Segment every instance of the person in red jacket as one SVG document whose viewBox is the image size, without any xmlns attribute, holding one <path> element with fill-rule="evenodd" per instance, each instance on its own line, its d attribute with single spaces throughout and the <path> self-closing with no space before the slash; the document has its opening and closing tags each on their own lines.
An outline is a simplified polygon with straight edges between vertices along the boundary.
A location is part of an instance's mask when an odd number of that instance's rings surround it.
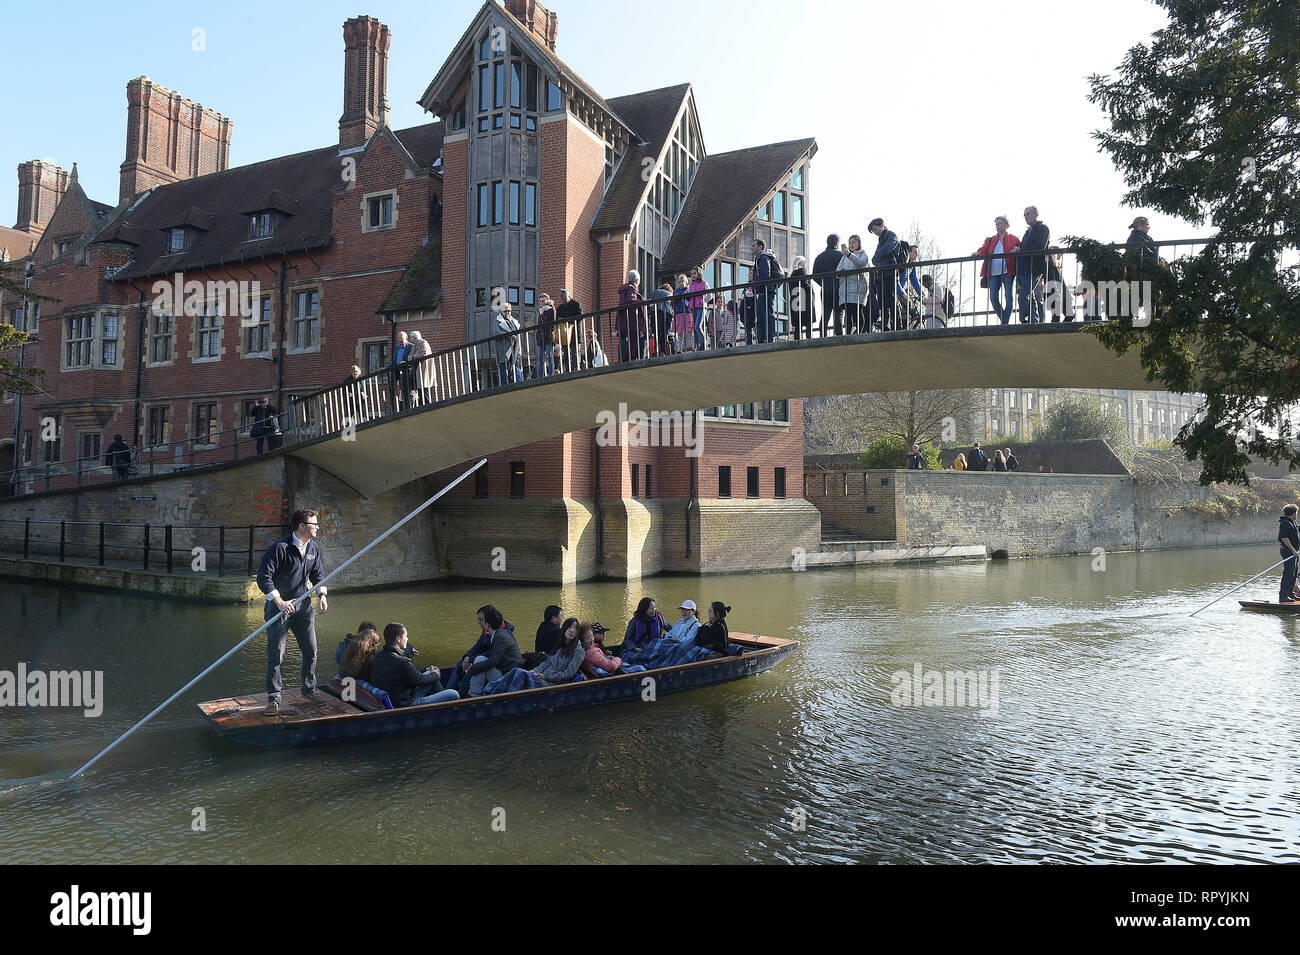
<svg viewBox="0 0 1300 955">
<path fill-rule="evenodd" d="M 1013 286 L 1016 273 L 1016 258 L 1009 257 L 986 259 L 981 264 L 981 286 L 989 288 L 991 305 L 1002 324 L 1008 325 L 1013 306 Z M 995 220 L 995 234 L 986 238 L 975 254 L 999 256 L 1012 252 L 1020 246 L 1020 239 L 1009 231 L 1009 220 L 1004 216 L 997 216 Z"/>
</svg>

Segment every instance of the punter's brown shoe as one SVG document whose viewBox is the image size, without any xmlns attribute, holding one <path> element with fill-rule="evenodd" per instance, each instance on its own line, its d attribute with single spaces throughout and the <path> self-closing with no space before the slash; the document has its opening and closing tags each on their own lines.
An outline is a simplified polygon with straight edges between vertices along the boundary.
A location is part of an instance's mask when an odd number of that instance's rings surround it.
<svg viewBox="0 0 1300 955">
<path fill-rule="evenodd" d="M 280 715 L 280 702 L 272 700 L 262 711 L 264 715 L 275 717 Z"/>
</svg>

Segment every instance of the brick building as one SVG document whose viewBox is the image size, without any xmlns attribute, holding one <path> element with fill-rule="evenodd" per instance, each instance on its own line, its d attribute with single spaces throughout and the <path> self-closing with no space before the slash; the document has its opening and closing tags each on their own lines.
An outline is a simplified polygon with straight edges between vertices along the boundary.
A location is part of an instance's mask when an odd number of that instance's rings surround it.
<svg viewBox="0 0 1300 955">
<path fill-rule="evenodd" d="M 0 316 L 37 335 L 22 356 L 50 372 L 49 394 L 5 398 L 0 408 L 0 478 L 17 463 L 19 492 L 109 478 L 102 454 L 115 433 L 172 468 L 254 451 L 245 426 L 255 398 L 267 394 L 278 407 L 341 381 L 354 362 L 369 372 L 387 365 L 395 329 L 419 329 L 438 351 L 488 336 L 494 300 L 506 299 L 529 321 L 541 294 L 565 288 L 587 309 L 612 305 L 629 268 L 639 268 L 646 293 L 653 281 L 701 265 L 711 286 L 748 281 L 751 239 L 762 236 L 785 266 L 807 251 L 806 218 L 814 140 L 804 139 L 709 155 L 689 84 L 605 100 L 556 55 L 558 16 L 530 0 L 485 3 L 419 99 L 434 121 L 396 132 L 387 125 L 388 27 L 367 16 L 344 24 L 344 91 L 336 143 L 319 149 L 229 169 L 231 120 L 141 76 L 129 82 L 126 148 L 116 206 L 91 201 L 71 173 L 37 162 L 20 167 L 19 221 L 0 237 L 30 289 L 58 301 L 0 300 Z M 534 552 L 527 575 L 543 579 L 788 565 L 791 547 L 816 544 L 817 511 L 797 497 L 802 455 L 802 404 L 737 394 L 735 405 L 701 411 L 703 455 L 691 458 L 682 448 L 601 446 L 593 428 L 495 455 L 478 482 L 440 512 L 437 548 L 445 572 L 488 576 L 490 551 L 477 538 Z"/>
</svg>

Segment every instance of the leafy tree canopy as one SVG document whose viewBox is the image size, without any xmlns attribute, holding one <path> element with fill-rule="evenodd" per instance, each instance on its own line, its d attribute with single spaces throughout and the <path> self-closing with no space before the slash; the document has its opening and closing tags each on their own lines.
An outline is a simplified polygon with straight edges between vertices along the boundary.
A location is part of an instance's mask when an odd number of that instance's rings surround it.
<svg viewBox="0 0 1300 955">
<path fill-rule="evenodd" d="M 1160 267 L 1139 261 L 1136 249 L 1122 255 L 1092 242 L 1079 243 L 1083 277 L 1092 281 L 1152 280 L 1156 295 L 1155 318 L 1148 328 L 1134 328 L 1131 319 L 1091 326 L 1090 331 L 1120 356 L 1137 347 L 1146 372 L 1171 392 L 1205 394 L 1206 409 L 1179 432 L 1177 447 L 1201 466 L 1200 482 L 1245 482 L 1249 454 L 1300 468 L 1300 454 L 1285 412 L 1300 400 L 1300 272 L 1296 271 L 1300 225 L 1300 20 L 1294 0 L 1156 0 L 1168 13 L 1169 23 L 1147 42 L 1131 48 L 1114 76 L 1091 76 L 1091 100 L 1102 108 L 1110 125 L 1095 136 L 1126 179 L 1126 203 L 1212 227 L 1213 240 L 1203 250 Z"/>
</svg>

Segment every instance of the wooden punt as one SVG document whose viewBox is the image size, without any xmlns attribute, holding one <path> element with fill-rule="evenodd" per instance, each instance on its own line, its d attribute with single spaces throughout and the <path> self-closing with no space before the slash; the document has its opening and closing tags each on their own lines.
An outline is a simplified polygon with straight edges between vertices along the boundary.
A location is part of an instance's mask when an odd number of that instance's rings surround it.
<svg viewBox="0 0 1300 955">
<path fill-rule="evenodd" d="M 280 715 L 268 717 L 262 711 L 266 705 L 266 693 L 213 700 L 197 704 L 201 713 L 224 738 L 237 742 L 265 746 L 296 746 L 385 735 L 442 730 L 506 718 L 526 716 L 623 701 L 640 701 L 646 676 L 655 678 L 655 696 L 733 681 L 767 671 L 798 649 L 798 641 L 732 632 L 730 641 L 746 650 L 742 656 L 728 656 L 647 671 L 443 703 L 368 712 L 325 691 L 324 686 L 307 698 L 298 689 L 284 691 Z"/>
<path fill-rule="evenodd" d="M 1251 611 L 1287 615 L 1293 615 L 1300 614 L 1300 602 L 1281 603 L 1266 601 L 1239 601 L 1242 609 Z"/>
</svg>

